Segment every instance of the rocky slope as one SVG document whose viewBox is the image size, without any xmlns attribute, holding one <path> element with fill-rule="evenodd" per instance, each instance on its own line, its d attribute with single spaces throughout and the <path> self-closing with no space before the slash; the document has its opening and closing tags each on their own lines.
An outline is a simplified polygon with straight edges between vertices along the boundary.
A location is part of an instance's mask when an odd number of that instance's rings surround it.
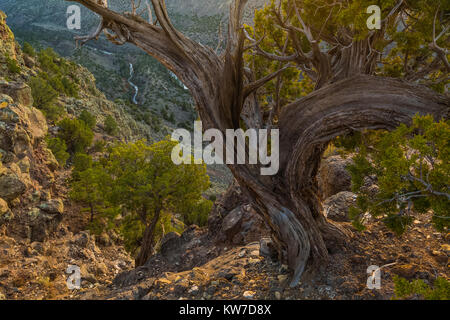
<svg viewBox="0 0 450 320">
<path fill-rule="evenodd" d="M 359 233 L 351 226 L 348 216 L 349 200 L 353 197 L 348 184 L 338 183 L 350 178 L 344 169 L 350 161 L 337 155 L 324 158 L 321 167 L 323 192 L 331 192 L 331 196 L 324 202 L 324 212 L 329 218 L 353 233 L 351 240 L 344 245 L 330 248 L 330 262 L 317 269 L 307 269 L 301 283 L 293 289 L 289 287 L 287 281 L 289 275 L 288 268 L 277 261 L 267 229 L 254 214 L 236 185 L 232 185 L 224 196 L 217 201 L 209 220 L 208 232 L 194 227 L 187 230 L 181 235 L 170 233 L 162 241 L 160 252 L 151 258 L 144 266 L 119 274 L 110 285 L 98 287 L 97 291 L 86 291 L 76 295 L 76 299 L 115 299 L 148 300 L 167 299 L 171 300 L 210 299 L 224 300 L 229 299 L 286 299 L 290 300 L 329 299 L 359 300 L 364 299 L 391 299 L 394 295 L 393 276 L 399 276 L 408 280 L 421 279 L 430 284 L 438 277 L 448 278 L 450 247 L 450 235 L 436 232 L 430 222 L 431 215 L 415 215 L 414 225 L 400 238 L 390 231 L 378 220 L 367 217 L 364 222 L 367 229 Z M 367 288 L 367 268 L 372 265 L 381 266 L 381 290 L 371 290 Z M 368 188 L 376 188 L 375 183 L 367 181 Z"/>
</svg>

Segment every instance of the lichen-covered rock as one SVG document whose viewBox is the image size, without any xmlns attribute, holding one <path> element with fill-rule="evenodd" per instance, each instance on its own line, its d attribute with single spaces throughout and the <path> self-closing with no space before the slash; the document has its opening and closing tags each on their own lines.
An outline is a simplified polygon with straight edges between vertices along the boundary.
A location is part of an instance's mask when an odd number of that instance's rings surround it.
<svg viewBox="0 0 450 320">
<path fill-rule="evenodd" d="M 24 83 L 20 82 L 9 82 L 7 83 L 0 83 L 0 92 L 5 94 L 9 96 L 18 104 L 22 105 L 26 107 L 31 107 L 33 104 L 33 100 L 31 90 L 29 86 Z"/>
<path fill-rule="evenodd" d="M 31 226 L 31 230 L 30 239 L 31 242 L 42 242 L 48 239 L 49 234 L 54 231 L 55 231 L 57 227 L 60 223 L 62 219 L 62 214 L 57 214 L 46 212 L 38 208 L 34 208 L 32 212 L 35 217 L 33 218 L 33 222 Z"/>
<path fill-rule="evenodd" d="M 54 155 L 48 148 L 43 148 L 42 151 L 43 155 L 45 159 L 45 164 L 50 170 L 54 172 L 55 171 L 59 168 L 59 164 Z"/>
<path fill-rule="evenodd" d="M 29 68 L 34 68 L 36 64 L 36 60 L 31 57 L 25 54 L 23 56 L 25 65 Z"/>
<path fill-rule="evenodd" d="M 11 97 L 8 95 L 2 94 L 2 89 L 0 86 L 0 104 L 7 105 L 0 109 L 0 149 L 14 153 L 16 155 L 20 155 L 30 150 L 32 146 L 43 140 L 47 133 L 48 129 L 45 117 L 40 110 L 32 107 L 28 107 L 21 104 L 13 103 Z"/>
<path fill-rule="evenodd" d="M 26 185 L 19 176 L 11 172 L 7 174 L 0 176 L 0 197 L 8 201 L 13 200 L 23 194 L 26 190 Z"/>
<path fill-rule="evenodd" d="M 23 174 L 24 173 L 29 174 L 30 170 L 30 166 L 31 166 L 29 158 L 26 155 L 24 158 L 20 159 L 18 163 L 17 164 Z"/>
<path fill-rule="evenodd" d="M 0 216 L 1 216 L 9 211 L 9 208 L 7 203 L 4 199 L 0 198 Z"/>
<path fill-rule="evenodd" d="M 40 204 L 39 208 L 44 211 L 51 214 L 62 214 L 64 211 L 64 205 L 62 200 L 60 199 L 53 199 L 51 200 L 50 200 Z"/>
<path fill-rule="evenodd" d="M 13 33 L 6 23 L 6 14 L 2 11 L 0 11 L 0 53 L 4 56 L 8 56 L 13 59 L 17 58 L 16 57 L 16 51 L 15 38 Z"/>
<path fill-rule="evenodd" d="M 357 196 L 351 192 L 344 191 L 336 194 L 330 197 L 324 201 L 323 206 L 325 216 L 329 219 L 336 221 L 349 221 L 348 213 L 350 207 L 355 205 Z"/>
<path fill-rule="evenodd" d="M 87 232 L 81 232 L 75 236 L 72 242 L 75 245 L 81 248 L 86 248 L 90 244 L 91 240 L 90 234 Z"/>
</svg>

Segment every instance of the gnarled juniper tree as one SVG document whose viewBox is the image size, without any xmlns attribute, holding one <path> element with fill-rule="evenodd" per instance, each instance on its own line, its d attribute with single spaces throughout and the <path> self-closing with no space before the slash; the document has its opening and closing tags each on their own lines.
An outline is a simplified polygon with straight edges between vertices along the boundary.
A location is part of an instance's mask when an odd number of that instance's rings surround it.
<svg viewBox="0 0 450 320">
<path fill-rule="evenodd" d="M 443 0 L 378 0 L 382 8 L 381 30 L 368 30 L 364 25 L 367 18 L 366 9 L 372 2 L 365 0 L 283 0 L 274 2 L 266 8 L 254 28 L 243 28 L 242 19 L 247 0 L 235 0 L 231 3 L 225 49 L 220 53 L 190 39 L 177 30 L 171 22 L 163 0 L 151 0 L 146 20 L 139 16 L 138 3 L 132 2 L 132 12 L 124 13 L 115 12 L 90 0 L 74 0 L 101 16 L 101 23 L 92 35 L 78 38 L 81 43 L 97 38 L 103 30 L 107 38 L 115 44 L 131 43 L 144 50 L 177 75 L 191 92 L 205 129 L 214 128 L 224 131 L 245 126 L 249 128 L 278 128 L 280 132 L 280 170 L 276 176 L 261 176 L 258 165 L 229 165 L 230 170 L 259 213 L 269 226 L 281 260 L 287 263 L 292 271 L 291 285 L 297 284 L 307 264 L 318 266 L 328 258 L 327 246 L 343 243 L 349 233 L 329 221 L 322 215 L 316 175 L 322 153 L 331 139 L 354 130 L 368 129 L 392 129 L 400 123 L 409 123 L 414 114 L 431 114 L 437 118 L 449 116 L 449 98 L 437 93 L 417 82 L 438 84 L 447 82 L 449 69 L 447 40 L 449 2 Z M 296 86 L 292 72 L 299 74 L 299 79 L 309 82 L 310 93 L 303 97 L 296 96 L 295 90 L 283 93 L 283 86 Z M 260 69 L 264 64 L 252 63 L 252 56 L 263 59 L 270 68 Z M 266 99 L 260 98 L 268 92 L 271 97 L 272 104 L 264 105 Z"/>
</svg>

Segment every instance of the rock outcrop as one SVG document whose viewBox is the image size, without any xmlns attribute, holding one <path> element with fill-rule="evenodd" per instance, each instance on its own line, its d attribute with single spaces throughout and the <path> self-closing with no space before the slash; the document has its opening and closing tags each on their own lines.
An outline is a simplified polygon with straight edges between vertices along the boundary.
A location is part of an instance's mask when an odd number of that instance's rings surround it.
<svg viewBox="0 0 450 320">
<path fill-rule="evenodd" d="M 349 221 L 348 213 L 350 207 L 355 205 L 357 196 L 354 193 L 346 191 L 342 191 L 330 197 L 324 201 L 323 206 L 323 212 L 325 216 L 329 219 L 336 221 L 340 221 L 342 222 Z"/>
<path fill-rule="evenodd" d="M 4 215 L 0 222 L 0 226 L 5 225 L 7 233 L 17 234 L 32 241 L 45 241 L 51 232 L 55 231 L 61 220 L 64 209 L 61 199 L 49 199 L 49 190 L 52 186 L 55 178 L 53 171 L 57 169 L 56 161 L 51 151 L 47 149 L 44 139 L 48 130 L 46 119 L 40 110 L 32 107 L 31 89 L 25 84 L 3 81 L 0 85 L 0 152 L 1 156 L 0 183 L 0 199 L 2 199 L 2 210 Z"/>
<path fill-rule="evenodd" d="M 262 237 L 270 235 L 268 229 L 261 217 L 254 210 L 245 195 L 243 195 L 237 183 L 233 182 L 223 196 L 218 200 L 209 216 L 208 223 L 208 231 L 210 235 L 217 243 L 229 243 L 235 245 L 244 245 L 254 241 L 258 241 Z"/>
<path fill-rule="evenodd" d="M 353 163 L 351 159 L 346 159 L 338 155 L 334 155 L 326 158 L 322 160 L 318 173 L 317 177 L 319 186 L 319 191 L 321 195 L 322 199 L 326 199 L 342 191 L 351 191 L 351 177 L 349 173 L 345 168 L 349 165 Z"/>
</svg>

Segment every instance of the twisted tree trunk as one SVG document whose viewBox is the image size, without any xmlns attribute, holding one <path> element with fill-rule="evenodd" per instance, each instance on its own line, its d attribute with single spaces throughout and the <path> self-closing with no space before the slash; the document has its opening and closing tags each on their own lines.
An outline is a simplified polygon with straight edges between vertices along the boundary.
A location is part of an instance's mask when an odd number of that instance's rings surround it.
<svg viewBox="0 0 450 320">
<path fill-rule="evenodd" d="M 146 225 L 143 236 L 141 245 L 137 256 L 135 260 L 135 267 L 144 265 L 147 261 L 154 253 L 154 245 L 155 233 L 156 227 L 160 217 L 160 210 L 156 210 L 151 220 L 150 224 Z"/>
<path fill-rule="evenodd" d="M 343 53 L 341 59 L 349 69 L 352 61 L 358 61 L 357 70 L 350 69 L 337 75 L 324 75 L 324 82 L 319 84 L 320 89 L 282 109 L 278 125 L 280 132 L 280 170 L 276 176 L 261 176 L 258 165 L 228 165 L 243 190 L 253 202 L 255 207 L 271 229 L 273 239 L 278 249 L 280 259 L 288 264 L 292 272 L 291 286 L 296 286 L 309 260 L 314 266 L 323 263 L 328 257 L 327 247 L 344 241 L 349 233 L 329 221 L 322 215 L 316 175 L 322 154 L 328 143 L 338 135 L 365 128 L 378 129 L 392 129 L 400 123 L 408 123 L 416 113 L 425 114 L 431 113 L 437 118 L 449 116 L 449 100 L 427 89 L 397 80 L 364 75 L 373 71 L 374 60 L 366 61 L 355 59 L 366 54 L 366 49 Z M 257 89 L 278 75 L 279 72 L 255 81 L 243 66 L 244 37 L 241 27 L 242 14 L 247 0 L 235 0 L 231 7 L 227 47 L 220 57 L 212 50 L 187 38 L 175 29 L 170 22 L 163 0 L 151 0 L 159 25 L 150 24 L 130 14 L 119 14 L 100 6 L 89 0 L 73 0 L 82 4 L 102 16 L 102 24 L 92 36 L 83 39 L 96 38 L 105 27 L 116 34 L 106 33 L 110 40 L 121 43 L 130 42 L 143 49 L 176 74 L 190 90 L 195 100 L 205 130 L 213 127 L 222 131 L 239 128 L 241 118 L 251 127 L 261 127 L 259 107 L 253 95 Z"/>
</svg>

